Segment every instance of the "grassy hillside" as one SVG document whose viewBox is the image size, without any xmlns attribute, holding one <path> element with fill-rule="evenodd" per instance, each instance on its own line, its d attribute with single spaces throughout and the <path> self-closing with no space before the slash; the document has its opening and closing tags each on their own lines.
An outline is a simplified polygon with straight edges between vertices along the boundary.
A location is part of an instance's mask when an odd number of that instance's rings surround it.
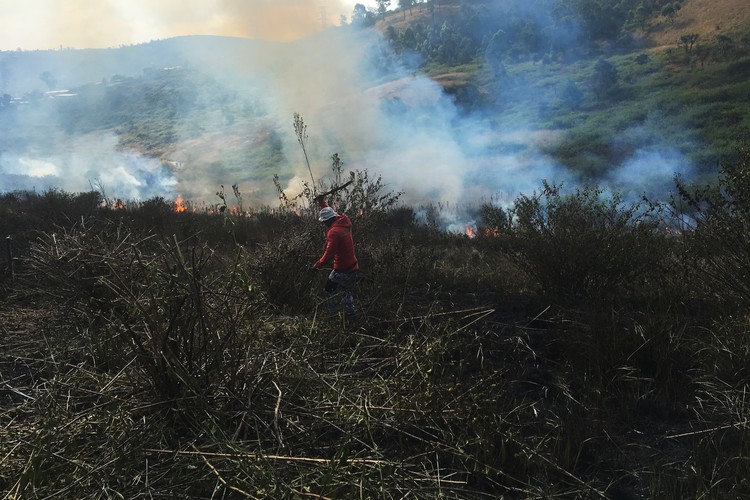
<svg viewBox="0 0 750 500">
<path fill-rule="evenodd" d="M 679 39 L 683 34 L 692 33 L 698 34 L 703 41 L 707 42 L 721 35 L 729 36 L 739 43 L 746 43 L 742 41 L 750 35 L 750 12 L 745 1 L 740 0 L 691 0 L 683 4 L 673 24 L 666 19 L 661 19 L 650 28 L 647 34 L 649 45 L 658 48 L 667 48 L 679 44 Z"/>
<path fill-rule="evenodd" d="M 747 83 L 750 60 L 750 15 L 740 0 L 712 2 L 690 0 L 680 8 L 673 23 L 657 13 L 652 16 L 646 30 L 635 29 L 632 35 L 635 41 L 629 49 L 610 47 L 606 42 L 571 61 L 520 60 L 504 59 L 501 74 L 480 58 L 473 63 L 454 66 L 429 62 L 423 69 L 468 111 L 492 114 L 500 130 L 515 122 L 529 128 L 548 131 L 548 136 L 557 138 L 546 149 L 550 155 L 586 178 L 597 179 L 609 175 L 614 167 L 640 150 L 656 146 L 677 151 L 699 172 L 711 176 L 724 156 L 731 153 L 738 140 L 750 130 L 750 94 Z M 439 2 L 433 10 L 426 4 L 390 13 L 376 23 L 383 34 L 395 29 L 398 34 L 419 25 L 436 27 L 457 21 L 462 8 L 461 2 Z M 602 59 L 612 66 L 612 81 L 600 82 L 596 66 Z M 680 38 L 687 34 L 697 35 L 697 42 L 689 51 Z M 478 6 L 484 2 L 474 2 L 467 5 Z M 497 146 L 504 147 L 502 139 Z"/>
<path fill-rule="evenodd" d="M 474 118 L 490 123 L 490 131 L 466 142 L 481 141 L 482 151 L 468 151 L 490 165 L 501 163 L 504 155 L 541 150 L 546 159 L 579 181 L 602 181 L 627 166 L 647 159 L 663 170 L 684 170 L 706 179 L 714 178 L 719 161 L 735 149 L 738 139 L 750 131 L 750 94 L 747 88 L 750 54 L 744 10 L 735 0 L 716 2 L 709 10 L 700 0 L 690 0 L 683 5 L 673 23 L 655 13 L 646 32 L 636 28 L 627 49 L 609 42 L 585 43 L 577 50 L 546 54 L 509 50 L 497 61 L 478 57 L 455 65 L 428 59 L 416 70 L 438 82 L 466 120 L 453 121 L 454 132 L 471 134 Z M 239 183 L 251 186 L 261 199 L 272 199 L 271 177 L 275 172 L 290 180 L 293 171 L 283 149 L 290 131 L 280 128 L 275 106 L 264 102 L 263 91 L 246 85 L 241 91 L 236 83 L 247 83 L 253 74 L 237 72 L 237 65 L 228 62 L 258 59 L 270 46 L 244 40 L 209 37 L 189 37 L 84 54 L 76 51 L 0 54 L 0 63 L 8 68 L 6 82 L 21 81 L 17 68 L 26 67 L 26 80 L 42 86 L 39 74 L 46 67 L 62 86 L 76 71 L 64 71 L 66 66 L 82 69 L 86 56 L 97 62 L 78 75 L 91 79 L 95 68 L 108 74 L 84 85 L 79 82 L 68 89 L 76 98 L 50 101 L 39 90 L 9 97 L 25 99 L 32 104 L 16 114 L 13 105 L 0 105 L 0 123 L 7 132 L 0 140 L 0 147 L 7 158 L 55 154 L 102 135 L 113 138 L 119 151 L 134 152 L 155 159 L 165 172 L 178 177 L 182 191 L 203 196 L 221 184 Z M 389 13 L 375 25 L 387 35 L 420 26 L 437 30 L 463 14 L 458 2 L 438 2 Z M 380 69 L 394 67 L 405 60 L 413 61 L 410 54 L 380 47 L 372 57 Z M 321 116 L 334 116 L 352 100 L 350 95 L 341 103 L 329 102 L 311 105 Z M 397 90 L 380 99 L 394 113 L 405 101 Z M 367 83 L 373 87 L 404 76 L 386 73 Z M 678 41 L 685 34 L 699 34 L 696 44 L 688 49 Z M 298 54 L 302 46 L 288 46 L 286 53 Z M 322 151 L 320 157 L 336 152 L 346 155 L 349 151 Z M 602 60 L 610 66 L 609 74 L 602 73 Z"/>
</svg>

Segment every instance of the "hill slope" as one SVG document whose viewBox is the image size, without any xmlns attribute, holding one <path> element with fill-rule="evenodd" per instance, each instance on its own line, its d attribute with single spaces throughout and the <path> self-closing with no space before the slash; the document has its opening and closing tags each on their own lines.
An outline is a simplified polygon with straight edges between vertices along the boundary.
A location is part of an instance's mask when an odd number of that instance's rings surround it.
<svg viewBox="0 0 750 500">
<path fill-rule="evenodd" d="M 709 40 L 720 34 L 739 39 L 750 36 L 750 11 L 747 0 L 684 0 L 673 24 L 658 14 L 654 16 L 644 37 L 650 47 L 665 47 L 677 45 L 682 34 L 695 33 L 703 40 Z M 437 3 L 434 9 L 423 3 L 409 9 L 398 9 L 387 14 L 376 22 L 376 27 L 383 32 L 391 28 L 401 30 L 419 23 L 440 26 L 445 21 L 454 18 L 461 7 L 461 2 Z M 484 3 L 480 2 L 471 2 L 471 4 Z"/>
<path fill-rule="evenodd" d="M 0 121 L 7 132 L 0 142 L 0 190 L 54 186 L 74 191 L 88 188 L 92 179 L 100 179 L 110 191 L 121 185 L 140 197 L 160 194 L 212 200 L 217 186 L 239 183 L 258 197 L 276 201 L 270 175 L 277 172 L 291 188 L 309 175 L 291 125 L 293 112 L 299 112 L 311 126 L 308 148 L 317 180 L 330 173 L 326 164 L 332 153 L 340 153 L 349 165 L 371 170 L 404 191 L 434 200 L 516 195 L 537 188 L 541 179 L 578 182 L 582 179 L 617 180 L 646 160 L 657 165 L 670 188 L 676 168 L 715 170 L 717 157 L 733 149 L 734 133 L 750 130 L 750 104 L 744 81 L 750 70 L 746 55 L 739 51 L 730 59 L 708 58 L 704 69 L 677 51 L 656 50 L 648 54 L 622 54 L 612 47 L 587 47 L 572 55 L 559 50 L 549 55 L 528 50 L 503 52 L 501 63 L 476 57 L 462 66 L 439 61 L 419 68 L 407 56 L 399 57 L 369 30 L 333 29 L 316 37 L 289 44 L 263 44 L 241 39 L 187 37 L 104 51 L 50 51 L 43 53 L 0 53 L 5 93 L 23 79 L 33 88 L 43 85 L 40 74 L 48 70 L 61 88 L 72 89 L 65 99 L 47 98 L 39 91 L 24 104 L 0 106 Z M 673 28 L 655 22 L 648 41 L 673 48 L 678 32 L 698 32 L 707 46 L 717 26 L 729 26 L 739 34 L 747 16 L 741 0 L 687 0 Z M 376 25 L 386 33 L 419 22 L 437 25 L 457 14 L 459 2 L 392 12 Z M 613 67 L 616 78 L 601 85 L 600 55 Z M 454 30 L 460 39 L 470 31 L 463 26 Z M 493 18 L 483 28 L 498 31 Z"/>
<path fill-rule="evenodd" d="M 694 33 L 698 34 L 701 40 L 709 40 L 719 35 L 724 35 L 732 37 L 750 36 L 750 10 L 747 0 L 687 0 L 677 15 L 673 26 L 662 17 L 652 28 L 646 37 L 651 45 L 656 47 L 673 46 L 679 42 L 679 37 L 685 34 Z"/>
</svg>

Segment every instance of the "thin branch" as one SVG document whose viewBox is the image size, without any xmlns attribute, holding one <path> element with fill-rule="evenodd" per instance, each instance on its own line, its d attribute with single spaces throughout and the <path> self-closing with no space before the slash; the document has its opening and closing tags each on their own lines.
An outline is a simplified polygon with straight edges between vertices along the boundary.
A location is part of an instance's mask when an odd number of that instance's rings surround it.
<svg viewBox="0 0 750 500">
<path fill-rule="evenodd" d="M 233 453 L 223 453 L 196 451 L 186 451 L 162 449 L 150 449 L 144 449 L 145 452 L 191 456 L 199 456 L 225 458 L 240 458 L 265 459 L 279 461 L 285 461 L 327 465 L 333 462 L 342 462 L 340 459 L 331 459 L 311 457 L 299 457 L 276 455 L 272 455 Z M 385 465 L 397 465 L 392 462 L 384 460 L 357 458 L 351 458 L 343 460 L 343 462 L 348 464 Z"/>
<path fill-rule="evenodd" d="M 214 474 L 217 478 L 223 485 L 231 490 L 241 494 L 247 498 L 252 498 L 256 499 L 258 498 L 247 492 L 241 489 L 231 485 L 223 478 L 219 472 L 208 460 L 206 456 L 201 454 L 200 456 L 204 462 Z"/>
<path fill-rule="evenodd" d="M 746 428 L 748 424 L 747 420 L 743 422 L 738 422 L 733 424 L 729 424 L 717 427 L 697 431 L 665 436 L 665 439 L 673 439 L 703 434 L 709 433 L 721 430 L 724 430 L 732 428 L 738 428 L 736 429 Z"/>
</svg>

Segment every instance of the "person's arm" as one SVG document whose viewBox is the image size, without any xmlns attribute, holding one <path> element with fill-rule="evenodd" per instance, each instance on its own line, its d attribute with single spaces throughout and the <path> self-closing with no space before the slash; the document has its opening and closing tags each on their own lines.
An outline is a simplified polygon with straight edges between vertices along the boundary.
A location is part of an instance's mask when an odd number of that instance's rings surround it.
<svg viewBox="0 0 750 500">
<path fill-rule="evenodd" d="M 323 254 L 319 260 L 314 265 L 317 269 L 321 269 L 324 265 L 334 257 L 335 253 L 336 242 L 335 238 L 335 234 L 329 232 L 327 236 L 326 247 Z"/>
</svg>

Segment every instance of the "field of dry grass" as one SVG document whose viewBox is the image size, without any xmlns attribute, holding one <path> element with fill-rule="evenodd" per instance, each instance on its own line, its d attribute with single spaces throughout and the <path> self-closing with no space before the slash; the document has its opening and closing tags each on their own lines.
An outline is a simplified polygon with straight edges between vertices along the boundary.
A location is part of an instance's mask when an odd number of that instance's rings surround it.
<svg viewBox="0 0 750 500">
<path fill-rule="evenodd" d="M 361 276 L 357 286 L 358 321 L 326 316 L 320 292 L 325 276 L 308 270 L 320 250 L 321 231 L 311 212 L 256 213 L 252 216 L 179 212 L 163 202 L 103 210 L 92 195 L 9 193 L 0 200 L 0 234 L 13 234 L 17 252 L 15 283 L 4 273 L 0 295 L 0 495 L 6 498 L 280 498 L 738 498 L 750 496 L 748 297 L 747 273 L 750 268 L 747 199 L 750 150 L 745 149 L 739 164 L 724 171 L 724 194 L 695 196 L 685 187 L 680 196 L 701 222 L 691 229 L 667 207 L 627 207 L 590 189 L 567 195 L 547 184 L 537 196 L 517 198 L 510 217 L 499 207 L 483 206 L 475 239 L 416 223 L 408 206 L 353 213 Z"/>
<path fill-rule="evenodd" d="M 679 40 L 682 35 L 695 33 L 699 34 L 701 40 L 710 40 L 719 35 L 734 36 L 741 34 L 748 34 L 747 30 L 750 25 L 750 7 L 746 0 L 687 0 L 678 13 L 674 25 L 670 25 L 668 21 L 663 18 L 656 24 L 652 28 L 647 35 L 647 39 L 652 46 L 665 48 L 674 47 L 679 44 Z"/>
</svg>

